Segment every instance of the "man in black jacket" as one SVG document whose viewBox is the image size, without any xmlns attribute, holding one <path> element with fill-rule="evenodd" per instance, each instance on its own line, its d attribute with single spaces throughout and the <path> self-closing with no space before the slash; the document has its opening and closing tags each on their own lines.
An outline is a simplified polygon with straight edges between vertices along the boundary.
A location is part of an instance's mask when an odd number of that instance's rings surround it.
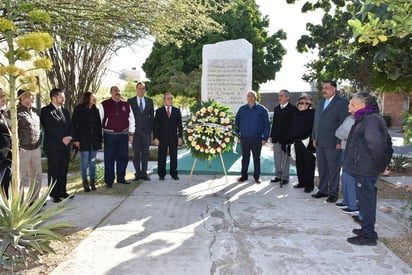
<svg viewBox="0 0 412 275">
<path fill-rule="evenodd" d="M 293 105 L 289 103 L 290 96 L 289 91 L 285 90 L 281 90 L 278 97 L 279 105 L 274 108 L 273 120 L 272 124 L 272 128 L 270 136 L 273 144 L 274 150 L 275 176 L 270 182 L 279 182 L 283 185 L 289 183 L 290 153 L 290 148 L 287 144 L 288 140 L 288 136 L 291 124 L 297 108 Z"/>
<path fill-rule="evenodd" d="M 8 190 L 11 178 L 11 122 L 9 118 L 4 109 L 6 105 L 6 95 L 4 91 L 0 87 L 0 176 L 1 186 L 6 195 L 8 195 Z"/>
<path fill-rule="evenodd" d="M 18 92 L 19 103 L 17 107 L 18 130 L 19 144 L 20 169 L 21 189 L 25 186 L 34 183 L 34 190 L 33 197 L 28 199 L 32 202 L 39 197 L 42 184 L 41 149 L 40 151 L 41 138 L 42 138 L 41 134 L 40 117 L 38 116 L 37 109 L 32 106 L 34 102 L 34 93 L 20 89 Z"/>
<path fill-rule="evenodd" d="M 170 164 L 170 175 L 175 180 L 179 180 L 177 169 L 177 146 L 182 144 L 182 133 L 183 129 L 182 124 L 182 118 L 180 109 L 172 106 L 173 98 L 172 93 L 164 93 L 164 100 L 165 106 L 158 108 L 155 115 L 154 122 L 154 144 L 159 146 L 158 151 L 158 174 L 160 180 L 164 180 L 166 172 L 166 162 L 167 152 L 169 148 Z"/>
<path fill-rule="evenodd" d="M 70 156 L 70 151 L 72 139 L 72 131 L 70 114 L 68 110 L 63 107 L 65 98 L 64 91 L 59 88 L 53 88 L 50 93 L 51 103 L 41 109 L 40 120 L 44 130 L 44 151 L 47 157 L 48 171 L 48 185 L 55 184 L 55 185 L 50 194 L 53 202 L 59 202 L 63 199 L 68 197 L 73 198 L 73 195 L 67 194 L 66 190 L 68 167 Z"/>
<path fill-rule="evenodd" d="M 377 191 L 376 184 L 379 173 L 383 172 L 389 163 L 392 151 L 392 147 L 386 124 L 383 118 L 379 113 L 376 101 L 369 93 L 361 92 L 354 95 L 350 101 L 349 108 L 355 119 L 355 123 L 352 127 L 346 145 L 343 167 L 343 169 L 355 177 L 357 190 L 357 197 L 359 206 L 359 210 L 362 216 L 361 225 L 362 229 L 355 229 L 351 232 L 358 236 L 347 239 L 349 243 L 356 245 L 376 245 L 378 236 L 375 230 L 377 195 Z"/>
</svg>

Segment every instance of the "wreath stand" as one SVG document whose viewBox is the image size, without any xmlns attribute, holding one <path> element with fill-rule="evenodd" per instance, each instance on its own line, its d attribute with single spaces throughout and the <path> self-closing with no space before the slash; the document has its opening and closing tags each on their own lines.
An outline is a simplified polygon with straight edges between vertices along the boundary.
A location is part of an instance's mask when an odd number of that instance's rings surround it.
<svg viewBox="0 0 412 275">
<path fill-rule="evenodd" d="M 222 165 L 223 168 L 226 181 L 227 185 L 228 183 L 228 181 L 227 174 L 223 159 L 222 154 L 223 153 L 219 152 Z M 198 159 L 196 157 L 193 163 L 189 178 L 191 181 L 193 173 Z"/>
</svg>

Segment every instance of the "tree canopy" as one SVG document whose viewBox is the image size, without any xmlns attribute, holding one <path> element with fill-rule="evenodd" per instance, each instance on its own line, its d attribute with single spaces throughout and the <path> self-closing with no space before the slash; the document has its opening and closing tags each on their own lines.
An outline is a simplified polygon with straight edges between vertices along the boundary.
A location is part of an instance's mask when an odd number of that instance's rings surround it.
<svg viewBox="0 0 412 275">
<path fill-rule="evenodd" d="M 307 24 L 308 35 L 303 35 L 297 45 L 298 51 L 303 52 L 311 50 L 318 50 L 318 59 L 307 64 L 308 72 L 304 77 L 305 80 L 318 80 L 327 79 L 348 80 L 353 84 L 354 88 L 372 91 L 409 92 L 412 87 L 412 80 L 410 71 L 412 59 L 410 50 L 412 40 L 399 29 L 395 32 L 400 35 L 389 35 L 384 37 L 381 32 L 377 31 L 373 34 L 369 32 L 372 26 L 378 26 L 377 22 L 384 22 L 394 16 L 388 11 L 389 5 L 377 5 L 389 1 L 365 1 L 323 0 L 314 2 L 306 2 L 302 7 L 302 12 L 308 12 L 317 9 L 322 9 L 324 13 L 321 24 Z M 294 0 L 287 0 L 288 3 L 294 3 Z M 406 2 L 402 0 L 398 1 L 392 2 Z M 360 35 L 359 39 L 354 38 Z"/>
<path fill-rule="evenodd" d="M 281 29 L 269 37 L 267 30 L 269 23 L 267 16 L 262 17 L 254 0 L 235 0 L 233 1 L 226 1 L 231 5 L 222 13 L 213 13 L 212 18 L 223 26 L 223 32 L 210 31 L 194 41 L 186 41 L 179 45 L 163 45 L 159 42 L 155 42 L 152 52 L 143 65 L 143 68 L 147 76 L 151 81 L 148 86 L 150 92 L 154 94 L 161 93 L 167 90 L 176 93 L 200 98 L 200 84 L 202 57 L 202 49 L 205 44 L 215 43 L 220 41 L 244 38 L 250 42 L 253 46 L 253 89 L 258 90 L 259 84 L 263 83 L 274 78 L 276 73 L 280 70 L 282 59 L 286 51 L 280 41 L 286 39 L 286 35 Z"/>
<path fill-rule="evenodd" d="M 9 1 L 11 8 L 17 12 L 26 10 L 33 14 L 41 14 L 47 16 L 48 22 L 40 21 L 33 24 L 26 20 L 19 20 L 25 31 L 41 30 L 50 34 L 54 39 L 54 46 L 42 54 L 53 61 L 53 66 L 47 75 L 51 86 L 58 86 L 66 90 L 66 105 L 71 111 L 78 102 L 85 91 L 97 92 L 103 76 L 109 59 L 118 49 L 132 45 L 143 37 L 152 36 L 162 43 L 171 43 L 178 44 L 184 41 L 190 41 L 208 31 L 218 31 L 222 28 L 209 16 L 209 12 L 218 13 L 225 8 L 219 1 L 185 0 L 169 0 L 165 1 L 149 0 L 119 0 L 115 1 L 97 0 L 62 1 L 58 0 L 23 0 L 19 1 Z"/>
</svg>

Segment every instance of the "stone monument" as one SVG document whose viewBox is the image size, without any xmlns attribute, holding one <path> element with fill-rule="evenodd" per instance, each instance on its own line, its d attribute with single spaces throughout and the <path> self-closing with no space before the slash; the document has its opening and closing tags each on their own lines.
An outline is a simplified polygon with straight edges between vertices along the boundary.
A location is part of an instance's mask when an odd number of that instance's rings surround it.
<svg viewBox="0 0 412 275">
<path fill-rule="evenodd" d="M 246 93 L 252 89 L 252 46 L 246 39 L 240 39 L 236 40 L 232 40 L 219 42 L 215 44 L 210 44 L 204 45 L 202 55 L 202 85 L 201 87 L 202 101 L 207 101 L 212 98 L 223 105 L 230 106 L 233 112 L 237 112 L 240 106 L 246 103 Z"/>
</svg>

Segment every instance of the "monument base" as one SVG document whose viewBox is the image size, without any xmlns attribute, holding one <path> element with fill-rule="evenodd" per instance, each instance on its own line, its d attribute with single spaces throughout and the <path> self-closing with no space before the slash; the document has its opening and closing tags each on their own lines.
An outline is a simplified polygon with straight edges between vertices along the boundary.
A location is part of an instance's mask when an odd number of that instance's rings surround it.
<svg viewBox="0 0 412 275">
<path fill-rule="evenodd" d="M 193 171 L 194 175 L 198 174 L 207 175 L 224 175 L 224 170 L 219 156 L 210 161 L 198 160 Z M 241 164 L 242 156 L 240 152 L 240 145 L 238 145 L 237 154 L 231 151 L 223 153 L 222 155 L 227 174 L 228 175 L 240 175 L 241 171 Z M 273 176 L 275 172 L 274 159 L 272 150 L 266 146 L 263 146 L 261 156 L 261 176 Z M 187 149 L 182 149 L 178 151 L 178 174 L 190 174 L 195 159 Z M 250 176 L 253 176 L 254 169 L 252 155 L 251 156 L 248 172 Z M 290 167 L 290 175 L 296 175 L 296 168 L 292 164 Z M 166 165 L 167 169 L 166 173 L 169 174 L 169 158 Z M 157 167 L 153 167 L 153 173 L 157 175 Z"/>
</svg>

